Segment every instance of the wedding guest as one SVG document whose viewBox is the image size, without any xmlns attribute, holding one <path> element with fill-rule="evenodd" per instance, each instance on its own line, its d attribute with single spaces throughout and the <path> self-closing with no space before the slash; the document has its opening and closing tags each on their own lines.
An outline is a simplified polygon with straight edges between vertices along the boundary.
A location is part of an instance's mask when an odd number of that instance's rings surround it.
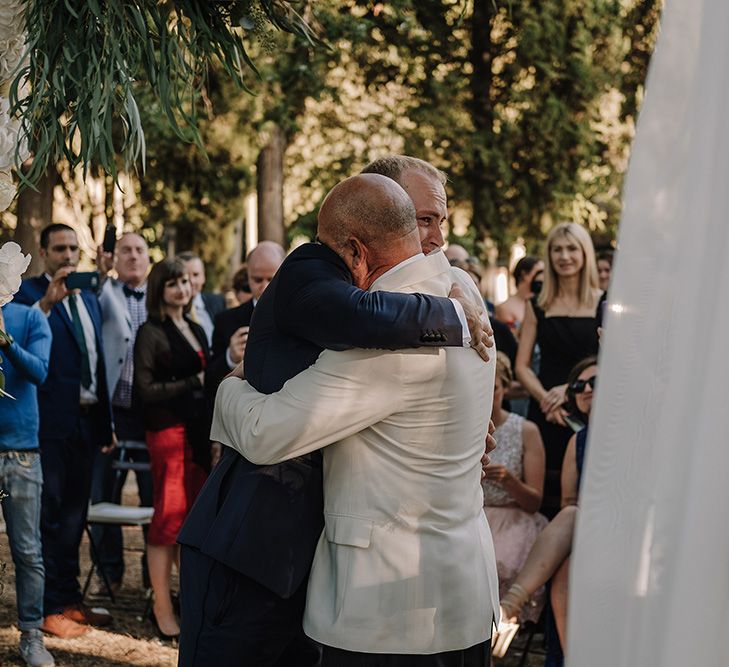
<svg viewBox="0 0 729 667">
<path fill-rule="evenodd" d="M 464 262 L 469 259 L 469 253 L 464 247 L 458 244 L 450 243 L 444 252 L 446 257 L 450 262 L 459 261 Z M 445 241 L 441 241 L 439 248 L 443 245 Z"/>
<path fill-rule="evenodd" d="M 532 291 L 532 281 L 545 268 L 542 260 L 534 256 L 527 255 L 519 260 L 515 266 L 513 272 L 517 292 L 495 307 L 495 315 L 497 319 L 508 325 L 514 335 L 518 337 L 520 327 L 524 319 L 527 303 L 534 295 Z"/>
<path fill-rule="evenodd" d="M 247 259 L 247 270 L 252 299 L 237 307 L 223 311 L 215 317 L 212 352 L 212 359 L 206 372 L 206 390 L 213 396 L 223 378 L 243 360 L 247 340 L 250 321 L 255 306 L 286 256 L 281 244 L 270 241 L 263 241 L 250 252 Z"/>
<path fill-rule="evenodd" d="M 225 297 L 221 294 L 203 292 L 206 280 L 205 266 L 200 257 L 191 251 L 179 253 L 178 258 L 185 263 L 192 292 L 192 305 L 190 311 L 190 318 L 201 326 L 205 332 L 209 349 L 212 345 L 212 338 L 214 327 L 214 320 L 217 314 L 225 310 Z"/>
<path fill-rule="evenodd" d="M 234 293 L 237 304 L 242 305 L 253 299 L 248 279 L 248 273 L 247 266 L 244 262 L 238 269 L 233 276 L 232 281 L 232 289 Z"/>
<path fill-rule="evenodd" d="M 154 266 L 148 278 L 147 303 L 148 320 L 138 331 L 134 349 L 135 389 L 141 402 L 152 469 L 154 513 L 147 540 L 147 558 L 154 598 L 152 618 L 161 636 L 171 638 L 179 635 L 179 625 L 174 613 L 170 592 L 171 565 L 179 562 L 179 549 L 176 543 L 179 530 L 205 480 L 209 462 L 209 409 L 203 393 L 204 370 L 210 356 L 204 329 L 190 318 L 192 291 L 185 263 L 178 259 L 165 259 Z"/>
<path fill-rule="evenodd" d="M 578 497 L 585 457 L 589 422 L 597 376 L 597 359 L 593 356 L 580 361 L 571 371 L 568 378 L 567 407 L 585 426 L 570 438 L 562 469 L 562 509 L 537 538 L 523 567 L 500 603 L 503 620 L 514 622 L 519 616 L 530 597 L 551 578 L 550 600 L 560 645 L 566 646 L 567 595 L 569 560 L 576 521 Z"/>
<path fill-rule="evenodd" d="M 6 493 L 1 502 L 10 549 L 15 569 L 15 584 L 21 657 L 31 667 L 53 666 L 53 658 L 45 647 L 41 629 L 43 622 L 43 600 L 45 576 L 42 553 L 40 524 L 42 477 L 38 435 L 39 418 L 37 400 L 37 388 L 47 376 L 51 345 L 51 332 L 47 319 L 37 310 L 12 302 L 0 308 L 0 330 L 8 335 L 0 337 L 0 353 L 4 362 L 5 389 L 14 399 L 0 397 L 0 488 Z"/>
<path fill-rule="evenodd" d="M 528 554 L 538 535 L 548 522 L 538 511 L 542 498 L 545 464 L 544 448 L 536 425 L 520 416 L 507 411 L 502 407 L 505 391 L 512 382 L 511 364 L 506 356 L 500 350 L 497 354 L 493 408 L 491 418 L 496 427 L 494 435 L 499 447 L 491 454 L 491 462 L 485 469 L 485 478 L 482 482 L 484 493 L 484 508 L 493 539 L 499 578 L 500 597 L 504 595 L 523 566 Z M 537 621 L 544 603 L 543 591 L 538 591 L 519 619 L 523 621 Z"/>
<path fill-rule="evenodd" d="M 101 313 L 96 294 L 89 289 L 68 290 L 65 281 L 76 269 L 80 257 L 78 241 L 73 229 L 63 224 L 52 224 L 43 229 L 40 236 L 40 254 L 45 266 L 44 275 L 24 280 L 16 297 L 16 302 L 32 305 L 46 315 L 52 334 L 52 341 L 48 375 L 39 392 L 39 436 L 43 482 L 41 510 L 41 530 L 45 571 L 44 614 L 43 630 L 62 638 L 76 637 L 86 632 L 89 625 L 108 625 L 113 619 L 106 609 L 85 606 L 77 577 L 80 571 L 79 550 L 89 503 L 93 460 L 97 449 L 108 452 L 115 446 L 101 335 Z"/>
<path fill-rule="evenodd" d="M 569 416 L 564 406 L 566 399 L 566 379 L 570 370 L 579 360 L 597 353 L 598 343 L 596 314 L 598 302 L 602 293 L 597 286 L 597 273 L 593 246 L 588 232 L 580 225 L 573 223 L 562 223 L 555 226 L 548 235 L 546 245 L 544 285 L 540 294 L 529 301 L 521 331 L 516 363 L 516 375 L 531 397 L 528 418 L 538 425 L 546 451 L 546 469 L 544 495 L 541 511 L 550 519 L 559 511 L 560 493 L 560 470 L 567 443 L 573 431 L 567 424 Z M 531 368 L 533 350 L 538 343 L 541 352 L 539 376 Z"/>
<path fill-rule="evenodd" d="M 133 403 L 134 355 L 134 343 L 138 329 L 147 319 L 146 303 L 147 275 L 150 263 L 147 243 L 139 234 L 126 233 L 117 241 L 115 254 L 104 252 L 100 246 L 97 253 L 97 262 L 100 273 L 104 280 L 99 299 L 102 315 L 102 332 L 109 394 L 112 398 L 112 407 L 116 434 L 121 448 L 125 450 L 125 460 L 135 463 L 149 463 L 149 456 L 145 442 L 144 426 L 140 412 Z M 123 539 L 121 526 L 99 525 L 92 528 L 101 563 L 96 564 L 104 569 L 114 594 L 121 588 L 124 572 Z M 96 454 L 92 487 L 92 502 L 120 502 L 121 493 L 127 470 L 115 470 L 112 466 L 113 461 L 118 459 L 118 449 L 112 454 Z M 148 470 L 135 470 L 140 506 L 152 507 L 152 477 Z M 92 595 L 106 594 L 106 587 L 98 579 L 91 591 Z M 105 278 L 112 267 L 116 270 L 117 278 Z"/>
<path fill-rule="evenodd" d="M 599 286 L 602 291 L 607 292 L 609 286 L 614 259 L 614 251 L 610 248 L 601 250 L 596 255 Z"/>
</svg>

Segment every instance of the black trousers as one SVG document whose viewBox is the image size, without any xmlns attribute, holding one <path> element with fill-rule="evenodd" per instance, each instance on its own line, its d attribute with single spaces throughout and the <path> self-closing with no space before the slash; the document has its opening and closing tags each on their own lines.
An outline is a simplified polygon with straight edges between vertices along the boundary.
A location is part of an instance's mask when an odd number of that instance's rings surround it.
<svg viewBox="0 0 729 667">
<path fill-rule="evenodd" d="M 313 667 L 319 665 L 320 655 L 319 646 L 303 634 L 302 621 L 306 595 L 306 582 L 290 599 L 283 599 L 249 578 L 190 547 L 183 545 L 181 551 L 180 583 L 181 625 L 178 666 L 183 667 Z"/>
<path fill-rule="evenodd" d="M 381 654 L 352 652 L 323 645 L 322 667 L 487 667 L 490 663 L 490 640 L 488 640 L 466 649 L 427 655 L 403 654 Z"/>
<path fill-rule="evenodd" d="M 91 414 L 81 415 L 75 432 L 71 437 L 60 439 L 42 439 L 40 443 L 43 480 L 41 507 L 41 533 L 45 574 L 44 614 L 48 615 L 61 612 L 65 607 L 80 601 L 82 597 L 78 580 L 79 572 L 79 550 L 86 519 L 90 494 L 93 452 L 104 443 L 98 443 L 95 417 L 92 410 Z"/>
</svg>

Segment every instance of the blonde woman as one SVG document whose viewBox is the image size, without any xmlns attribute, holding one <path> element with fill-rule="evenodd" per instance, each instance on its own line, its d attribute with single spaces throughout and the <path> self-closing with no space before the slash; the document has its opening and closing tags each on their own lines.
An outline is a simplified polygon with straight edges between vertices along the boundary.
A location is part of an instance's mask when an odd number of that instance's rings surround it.
<svg viewBox="0 0 729 667">
<path fill-rule="evenodd" d="M 587 231 L 577 223 L 560 223 L 551 230 L 546 241 L 544 283 L 540 296 L 531 299 L 527 305 L 516 361 L 516 376 L 531 397 L 528 418 L 539 426 L 546 453 L 546 469 L 542 513 L 551 519 L 560 509 L 560 470 L 567 443 L 573 432 L 569 425 L 572 420 L 565 407 L 567 385 L 566 380 L 571 368 L 583 358 L 597 354 L 598 346 L 596 311 L 602 291 L 599 289 L 594 247 Z M 541 351 L 539 376 L 530 368 L 534 347 L 538 343 Z"/>
</svg>

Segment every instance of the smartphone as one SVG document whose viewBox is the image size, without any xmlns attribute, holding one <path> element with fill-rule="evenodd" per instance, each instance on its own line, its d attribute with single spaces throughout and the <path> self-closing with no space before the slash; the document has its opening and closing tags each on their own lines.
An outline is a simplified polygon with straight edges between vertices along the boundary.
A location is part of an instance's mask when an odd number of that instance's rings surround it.
<svg viewBox="0 0 729 667">
<path fill-rule="evenodd" d="M 107 224 L 105 231 L 102 247 L 103 251 L 109 253 L 113 253 L 115 249 L 116 239 L 116 229 L 115 225 L 111 224 Z"/>
<path fill-rule="evenodd" d="M 99 271 L 94 271 L 92 272 L 75 272 L 68 275 L 65 280 L 66 288 L 70 290 L 75 289 L 86 289 L 97 290 L 99 286 Z"/>
</svg>

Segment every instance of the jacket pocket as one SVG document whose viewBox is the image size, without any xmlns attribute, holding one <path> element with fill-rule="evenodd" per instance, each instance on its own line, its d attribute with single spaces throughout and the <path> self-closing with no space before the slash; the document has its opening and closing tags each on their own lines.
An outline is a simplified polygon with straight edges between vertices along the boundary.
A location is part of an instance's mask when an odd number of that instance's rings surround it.
<svg viewBox="0 0 729 667">
<path fill-rule="evenodd" d="M 331 543 L 362 548 L 368 548 L 370 545 L 372 532 L 374 525 L 374 521 L 362 518 L 343 515 L 329 514 L 325 514 L 325 531 L 327 540 Z"/>
</svg>

